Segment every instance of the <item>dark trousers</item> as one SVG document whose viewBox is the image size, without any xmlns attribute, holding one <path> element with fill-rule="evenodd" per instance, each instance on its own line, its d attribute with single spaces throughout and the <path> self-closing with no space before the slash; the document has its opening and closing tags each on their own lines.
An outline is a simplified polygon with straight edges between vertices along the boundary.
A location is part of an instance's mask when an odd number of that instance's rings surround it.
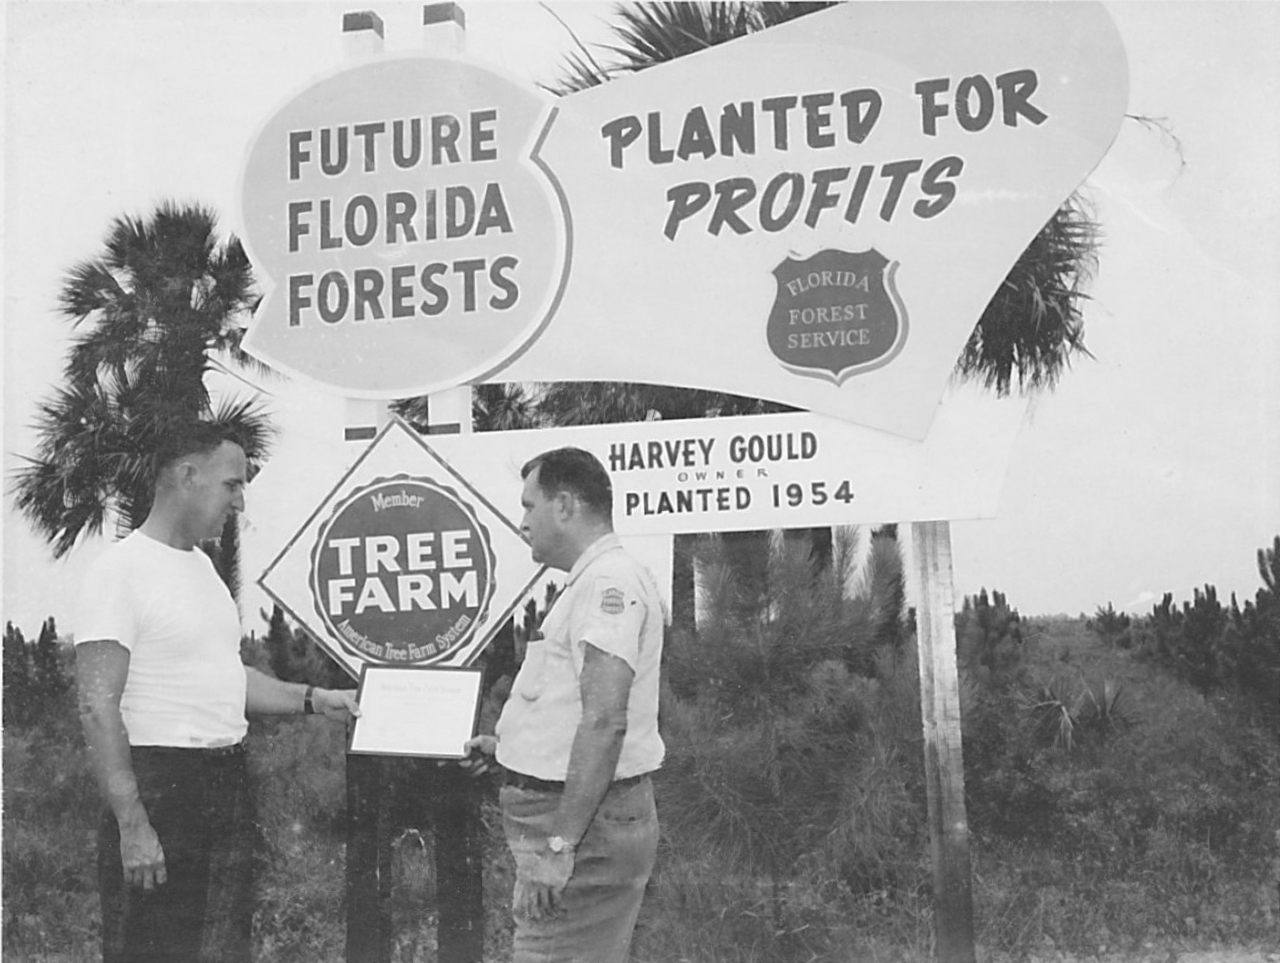
<svg viewBox="0 0 1280 963">
<path fill-rule="evenodd" d="M 249 963 L 253 904 L 253 865 L 257 835 L 243 747 L 213 750 L 134 746 L 131 754 L 141 799 L 164 851 L 167 882 L 148 892 L 124 882 L 117 820 L 107 808 L 99 826 L 99 885 L 102 904 L 104 963 Z"/>
</svg>

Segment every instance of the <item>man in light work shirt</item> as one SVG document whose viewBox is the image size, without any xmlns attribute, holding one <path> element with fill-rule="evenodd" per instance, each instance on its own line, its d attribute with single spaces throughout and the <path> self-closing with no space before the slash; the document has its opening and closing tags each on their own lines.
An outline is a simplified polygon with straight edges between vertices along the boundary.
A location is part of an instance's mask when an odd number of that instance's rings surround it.
<svg viewBox="0 0 1280 963">
<path fill-rule="evenodd" d="M 523 467 L 522 526 L 534 560 L 568 573 L 562 593 L 544 619 L 540 638 L 532 639 L 493 736 L 478 736 L 467 745 L 495 756 L 507 773 L 501 796 L 505 830 L 518 869 L 513 900 L 516 963 L 621 963 L 628 958 L 631 938 L 656 854 L 658 827 L 650 774 L 662 764 L 664 749 L 657 723 L 664 613 L 652 575 L 623 549 L 612 527 L 612 491 L 608 473 L 594 456 L 580 449 L 561 448 L 536 457 Z"/>
<path fill-rule="evenodd" d="M 351 693 L 282 682 L 241 664 L 238 607 L 197 542 L 220 535 L 226 520 L 244 508 L 245 450 L 225 428 L 202 421 L 175 423 L 163 436 L 153 459 L 156 497 L 141 528 L 108 548 L 93 564 L 84 584 L 76 626 L 76 668 L 79 709 L 92 764 L 106 805 L 99 828 L 99 871 L 105 963 L 249 963 L 253 907 L 252 874 L 255 826 L 242 741 L 247 731 L 246 713 L 319 713 L 340 722 L 359 712 Z"/>
</svg>

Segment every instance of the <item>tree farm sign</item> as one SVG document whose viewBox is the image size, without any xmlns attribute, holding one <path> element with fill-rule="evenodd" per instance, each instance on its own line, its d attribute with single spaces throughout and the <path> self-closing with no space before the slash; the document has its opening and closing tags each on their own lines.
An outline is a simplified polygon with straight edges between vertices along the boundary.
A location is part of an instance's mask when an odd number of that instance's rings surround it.
<svg viewBox="0 0 1280 963">
<path fill-rule="evenodd" d="M 701 387 L 775 400 L 918 440 L 926 436 L 956 359 L 991 295 L 1023 249 L 1110 146 L 1126 106 L 1126 66 L 1118 32 L 1099 3 L 847 3 L 558 100 L 471 62 L 439 57 L 392 57 L 346 70 L 310 85 L 269 118 L 249 148 L 241 192 L 247 246 L 268 290 L 244 344 L 259 359 L 341 395 L 389 400 L 484 381 L 618 380 Z"/>
<path fill-rule="evenodd" d="M 527 545 L 510 515 L 444 462 L 410 429 L 397 420 L 349 466 L 264 572 L 259 584 L 356 677 L 363 666 L 454 667 L 470 663 L 511 615 L 544 569 L 531 560 Z M 270 477 L 261 489 L 254 480 L 253 499 L 273 502 Z M 291 471 L 275 477 L 285 496 Z M 503 499 L 512 510 L 518 510 L 518 499 Z"/>
<path fill-rule="evenodd" d="M 614 491 L 614 527 L 624 539 L 675 534 L 995 516 L 1000 484 L 1025 407 L 1017 401 L 991 403 L 972 388 L 951 390 L 925 442 L 918 442 L 817 414 L 803 413 L 422 437 L 398 419 L 391 422 L 352 465 L 347 445 L 337 440 L 306 439 L 307 475 L 340 481 L 323 492 L 314 480 L 305 495 L 293 451 L 269 462 L 250 485 L 250 505 L 278 505 L 271 518 L 258 519 L 245 537 L 246 563 L 264 562 L 261 586 L 355 676 L 363 664 L 417 666 L 470 664 L 542 573 L 517 530 L 522 464 L 547 449 L 569 444 L 592 452 L 609 471 Z"/>
</svg>

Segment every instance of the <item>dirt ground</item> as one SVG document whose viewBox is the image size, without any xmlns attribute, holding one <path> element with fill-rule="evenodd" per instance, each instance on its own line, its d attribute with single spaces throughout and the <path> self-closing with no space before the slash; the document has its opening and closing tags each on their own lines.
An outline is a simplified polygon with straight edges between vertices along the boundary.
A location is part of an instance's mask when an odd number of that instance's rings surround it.
<svg viewBox="0 0 1280 963">
<path fill-rule="evenodd" d="M 1223 948 L 1204 950 L 1178 950 L 1153 948 L 1125 954 L 1079 955 L 1053 952 L 1032 953 L 1028 958 L 1028 963 L 1280 963 L 1280 935 L 1277 935 L 1276 945 L 1266 948 Z"/>
</svg>

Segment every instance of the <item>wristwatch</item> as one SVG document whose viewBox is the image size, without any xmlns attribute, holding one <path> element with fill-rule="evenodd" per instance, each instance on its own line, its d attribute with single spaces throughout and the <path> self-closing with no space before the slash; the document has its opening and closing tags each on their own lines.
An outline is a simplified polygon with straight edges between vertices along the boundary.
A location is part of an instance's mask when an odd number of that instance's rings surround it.
<svg viewBox="0 0 1280 963">
<path fill-rule="evenodd" d="M 550 836 L 547 842 L 548 848 L 554 855 L 572 854 L 575 849 L 575 845 L 563 837 L 559 836 Z"/>
</svg>

